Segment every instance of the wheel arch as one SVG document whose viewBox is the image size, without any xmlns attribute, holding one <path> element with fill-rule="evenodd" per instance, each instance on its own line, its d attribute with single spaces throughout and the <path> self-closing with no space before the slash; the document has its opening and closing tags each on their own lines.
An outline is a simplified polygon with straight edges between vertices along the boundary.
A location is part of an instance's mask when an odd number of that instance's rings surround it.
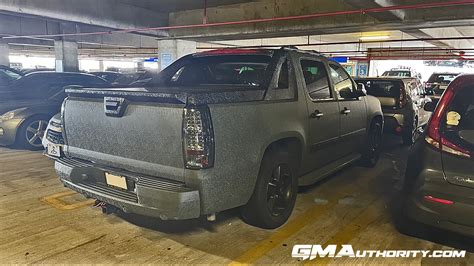
<svg viewBox="0 0 474 266">
<path fill-rule="evenodd" d="M 282 136 L 274 139 L 266 144 L 265 148 L 262 153 L 260 161 L 260 165 L 262 166 L 263 160 L 267 154 L 276 150 L 282 151 L 286 151 L 290 154 L 290 158 L 292 159 L 291 163 L 295 172 L 300 168 L 303 155 L 303 151 L 304 143 L 302 136 L 298 134 L 287 134 L 289 135 Z"/>
</svg>

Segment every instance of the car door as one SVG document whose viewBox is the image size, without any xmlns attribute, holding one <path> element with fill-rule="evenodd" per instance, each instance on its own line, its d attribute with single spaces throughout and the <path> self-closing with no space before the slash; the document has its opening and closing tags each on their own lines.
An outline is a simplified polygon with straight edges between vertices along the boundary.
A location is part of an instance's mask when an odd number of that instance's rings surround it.
<svg viewBox="0 0 474 266">
<path fill-rule="evenodd" d="M 328 72 L 324 62 L 316 58 L 302 58 L 300 61 L 300 74 L 305 93 L 308 111 L 308 120 L 310 132 L 310 156 L 313 169 L 320 168 L 335 160 L 340 156 L 338 146 L 339 145 L 340 123 L 339 107 L 333 91 L 331 87 Z"/>
<path fill-rule="evenodd" d="M 330 76 L 339 105 L 340 113 L 339 112 L 340 122 L 340 134 L 342 149 L 342 156 L 348 155 L 354 153 L 359 153 L 366 135 L 367 119 L 367 115 L 365 99 L 364 97 L 356 97 L 356 85 L 344 69 L 344 68 L 337 64 L 331 62 L 329 65 Z"/>
</svg>

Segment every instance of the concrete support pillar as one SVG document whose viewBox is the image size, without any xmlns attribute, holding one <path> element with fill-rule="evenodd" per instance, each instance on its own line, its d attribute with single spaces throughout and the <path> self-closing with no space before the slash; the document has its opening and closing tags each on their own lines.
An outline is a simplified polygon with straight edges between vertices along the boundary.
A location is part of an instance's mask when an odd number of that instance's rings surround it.
<svg viewBox="0 0 474 266">
<path fill-rule="evenodd" d="M 2 65 L 9 66 L 10 62 L 9 57 L 9 47 L 8 43 L 6 43 L 0 42 L 0 65 Z"/>
<path fill-rule="evenodd" d="M 56 72 L 78 72 L 79 70 L 78 50 L 78 46 L 77 42 L 72 41 L 60 40 L 56 40 L 54 46 L 55 46 L 56 68 Z"/>
<path fill-rule="evenodd" d="M 176 40 L 162 40 L 158 42 L 159 58 L 159 69 L 162 70 L 171 64 L 178 59 L 186 55 L 196 52 L 196 42 L 192 41 Z"/>
<path fill-rule="evenodd" d="M 105 71 L 104 61 L 103 60 L 99 60 L 99 71 Z"/>
</svg>

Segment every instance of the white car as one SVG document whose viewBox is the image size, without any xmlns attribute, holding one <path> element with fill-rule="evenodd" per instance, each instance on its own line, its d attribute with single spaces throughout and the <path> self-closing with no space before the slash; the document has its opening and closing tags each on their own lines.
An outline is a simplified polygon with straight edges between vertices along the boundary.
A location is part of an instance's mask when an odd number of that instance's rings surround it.
<svg viewBox="0 0 474 266">
<path fill-rule="evenodd" d="M 45 154 L 51 157 L 60 157 L 64 143 L 64 141 L 62 133 L 62 129 L 61 114 L 56 114 L 58 115 L 53 116 L 49 122 L 43 138 L 42 143 L 45 149 Z"/>
<path fill-rule="evenodd" d="M 421 79 L 421 74 L 409 68 L 395 68 L 388 71 L 385 71 L 382 75 L 382 77 L 389 77 L 408 78 L 416 78 Z"/>
</svg>

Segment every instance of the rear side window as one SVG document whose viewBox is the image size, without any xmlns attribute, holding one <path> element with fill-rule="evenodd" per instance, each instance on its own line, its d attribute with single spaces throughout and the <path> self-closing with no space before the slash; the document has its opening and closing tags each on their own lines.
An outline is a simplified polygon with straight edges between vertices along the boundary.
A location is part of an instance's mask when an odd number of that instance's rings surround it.
<svg viewBox="0 0 474 266">
<path fill-rule="evenodd" d="M 452 142 L 464 145 L 469 145 L 474 150 L 474 87 L 467 87 L 457 92 L 450 104 L 447 111 L 444 124 L 445 136 Z"/>
<path fill-rule="evenodd" d="M 368 94 L 377 97 L 387 97 L 399 99 L 400 98 L 401 86 L 402 86 L 401 81 L 391 80 L 359 80 L 356 82 L 364 84 Z"/>
<path fill-rule="evenodd" d="M 329 83 L 329 78 L 324 63 L 318 61 L 308 60 L 301 60 L 301 65 L 305 82 L 306 84 L 306 88 L 311 99 L 315 100 L 328 99 L 332 98 Z"/>
<path fill-rule="evenodd" d="M 289 74 L 288 63 L 286 60 L 282 65 L 280 71 L 279 76 L 277 89 L 288 89 L 289 87 Z"/>
</svg>

